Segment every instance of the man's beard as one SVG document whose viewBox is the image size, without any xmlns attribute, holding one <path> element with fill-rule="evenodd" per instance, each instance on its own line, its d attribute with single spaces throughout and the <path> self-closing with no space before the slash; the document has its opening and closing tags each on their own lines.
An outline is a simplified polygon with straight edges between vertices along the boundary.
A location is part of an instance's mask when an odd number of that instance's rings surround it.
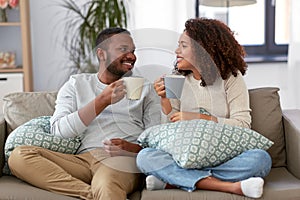
<svg viewBox="0 0 300 200">
<path fill-rule="evenodd" d="M 118 69 L 119 68 L 117 67 L 122 65 L 120 59 L 117 59 L 113 61 L 108 57 L 107 62 L 108 66 L 107 67 L 107 71 L 108 71 L 112 74 L 118 77 L 128 76 L 132 74 L 132 71 L 131 70 L 127 72 L 126 72 L 122 70 Z"/>
</svg>

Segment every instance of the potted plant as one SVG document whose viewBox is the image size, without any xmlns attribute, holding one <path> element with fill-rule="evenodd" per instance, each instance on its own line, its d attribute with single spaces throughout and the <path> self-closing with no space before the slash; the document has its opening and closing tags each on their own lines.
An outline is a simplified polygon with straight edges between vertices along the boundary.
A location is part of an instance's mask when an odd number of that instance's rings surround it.
<svg viewBox="0 0 300 200">
<path fill-rule="evenodd" d="M 93 52 L 94 45 L 98 32 L 108 27 L 123 27 L 123 28 L 127 26 L 127 14 L 126 9 L 124 3 L 127 0 L 87 0 L 87 2 L 82 5 L 78 5 L 75 0 L 65 0 L 59 5 L 68 10 L 67 15 L 63 21 L 65 24 L 66 32 L 63 45 L 66 49 L 69 54 L 70 61 L 72 62 L 73 66 L 77 68 L 80 72 L 93 72 L 97 71 L 97 66 L 92 62 L 95 60 L 92 52 Z"/>
</svg>

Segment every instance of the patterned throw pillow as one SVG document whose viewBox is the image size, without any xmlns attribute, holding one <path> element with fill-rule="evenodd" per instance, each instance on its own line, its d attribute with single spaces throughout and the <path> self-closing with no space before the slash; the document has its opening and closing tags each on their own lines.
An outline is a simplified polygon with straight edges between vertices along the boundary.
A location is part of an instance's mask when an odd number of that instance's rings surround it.
<svg viewBox="0 0 300 200">
<path fill-rule="evenodd" d="M 79 147 L 81 143 L 79 138 L 67 139 L 56 136 L 50 133 L 50 116 L 40 116 L 42 117 L 35 118 L 18 127 L 14 131 L 10 133 L 6 141 L 4 149 L 5 157 L 5 165 L 3 169 L 3 174 L 11 174 L 7 162 L 9 157 L 14 148 L 21 145 L 39 146 L 53 151 L 71 154 L 77 153 L 76 152 Z"/>
<path fill-rule="evenodd" d="M 154 126 L 147 129 L 142 133 L 138 139 L 139 144 L 144 147 L 156 148 L 162 150 L 171 154 L 178 165 L 184 168 L 195 168 L 200 169 L 206 167 L 213 167 L 225 162 L 247 150 L 252 149 L 262 149 L 266 150 L 272 146 L 273 142 L 257 132 L 250 129 L 236 126 L 224 125 L 219 124 L 212 121 L 204 120 L 197 120 L 181 121 L 173 123 L 168 123 Z"/>
</svg>

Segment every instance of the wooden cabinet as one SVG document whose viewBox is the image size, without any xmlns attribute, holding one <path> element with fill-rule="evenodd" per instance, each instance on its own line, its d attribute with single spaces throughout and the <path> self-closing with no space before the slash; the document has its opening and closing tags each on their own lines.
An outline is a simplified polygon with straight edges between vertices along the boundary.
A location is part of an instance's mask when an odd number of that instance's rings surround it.
<svg viewBox="0 0 300 200">
<path fill-rule="evenodd" d="M 31 44 L 30 30 L 29 7 L 29 0 L 20 0 L 18 9 L 7 10 L 8 16 L 8 22 L 0 22 L 0 51 L 15 52 L 16 58 L 16 68 L 0 68 L 0 75 L 20 73 L 23 75 L 23 91 L 33 91 L 32 65 Z M 0 91 L 3 96 L 4 89 L 0 88 Z"/>
</svg>

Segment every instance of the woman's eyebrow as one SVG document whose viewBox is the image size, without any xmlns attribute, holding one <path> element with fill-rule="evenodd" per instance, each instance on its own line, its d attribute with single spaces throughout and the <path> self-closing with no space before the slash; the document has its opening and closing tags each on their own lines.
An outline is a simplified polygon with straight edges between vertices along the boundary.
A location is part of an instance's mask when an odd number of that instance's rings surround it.
<svg viewBox="0 0 300 200">
<path fill-rule="evenodd" d="M 180 40 L 182 41 L 178 41 L 178 44 L 188 44 L 188 42 L 186 41 Z"/>
</svg>

